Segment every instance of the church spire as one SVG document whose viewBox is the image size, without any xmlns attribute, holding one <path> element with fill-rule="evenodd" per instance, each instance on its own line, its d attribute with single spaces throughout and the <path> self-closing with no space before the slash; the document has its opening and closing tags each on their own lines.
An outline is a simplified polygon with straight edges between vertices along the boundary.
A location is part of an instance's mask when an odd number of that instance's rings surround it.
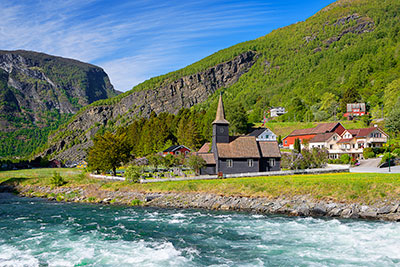
<svg viewBox="0 0 400 267">
<path fill-rule="evenodd" d="M 214 121 L 213 120 L 213 124 L 229 124 L 229 123 L 225 118 L 224 108 L 222 98 L 222 94 L 220 94 L 217 110 L 216 117 Z"/>
</svg>

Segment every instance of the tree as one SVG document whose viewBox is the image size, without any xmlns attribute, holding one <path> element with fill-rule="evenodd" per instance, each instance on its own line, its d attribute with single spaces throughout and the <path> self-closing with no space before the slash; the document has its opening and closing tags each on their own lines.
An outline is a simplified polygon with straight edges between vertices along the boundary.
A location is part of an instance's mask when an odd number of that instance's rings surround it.
<svg viewBox="0 0 400 267">
<path fill-rule="evenodd" d="M 385 125 L 389 132 L 393 133 L 396 135 L 400 134 L 400 99 L 391 111 L 386 119 L 385 124 Z"/>
<path fill-rule="evenodd" d="M 396 103 L 400 101 L 400 79 L 397 79 L 392 82 L 386 86 L 384 96 L 384 106 L 385 114 L 389 114 L 393 109 L 396 105 Z"/>
<path fill-rule="evenodd" d="M 116 174 L 116 168 L 127 162 L 131 159 L 131 153 L 130 155 L 131 148 L 126 140 L 126 134 L 124 133 L 119 135 L 106 132 L 104 135 L 96 136 L 94 140 L 94 145 L 89 149 L 88 158 L 88 162 L 90 170 L 104 171 L 104 172 L 112 170 L 114 176 Z"/>
<path fill-rule="evenodd" d="M 158 165 L 159 167 L 163 162 L 163 157 L 160 155 L 158 154 L 154 154 L 149 156 L 148 155 L 147 159 L 150 165 L 154 167 L 156 169 L 158 169 Z"/>
<path fill-rule="evenodd" d="M 340 108 L 342 112 L 346 112 L 347 110 L 347 104 L 350 103 L 354 103 L 358 101 L 358 99 L 360 96 L 357 90 L 351 87 L 349 87 L 344 93 L 340 103 Z"/>
<path fill-rule="evenodd" d="M 228 116 L 228 120 L 230 123 L 230 127 L 231 131 L 235 134 L 244 134 L 247 132 L 248 124 L 248 119 L 247 114 L 242 104 L 240 102 L 239 104 L 233 105 L 229 111 Z"/>
<path fill-rule="evenodd" d="M 138 182 L 143 172 L 143 168 L 139 166 L 131 165 L 126 169 L 125 174 L 125 176 L 127 180 L 127 181 L 132 182 Z"/>
<path fill-rule="evenodd" d="M 328 92 L 327 92 L 323 94 L 321 100 L 321 105 L 319 110 L 322 111 L 326 112 L 329 116 L 330 117 L 334 115 L 335 115 L 337 107 L 338 107 L 337 97 L 332 93 Z"/>
<path fill-rule="evenodd" d="M 300 153 L 301 151 L 301 146 L 300 139 L 298 138 L 296 138 L 294 142 L 294 152 L 296 153 Z"/>
<path fill-rule="evenodd" d="M 190 148 L 196 148 L 199 146 L 200 142 L 200 135 L 195 123 L 192 118 L 186 119 L 182 118 L 179 123 L 178 125 L 177 136 L 178 142 L 180 145 L 184 145 Z"/>
<path fill-rule="evenodd" d="M 162 158 L 162 162 L 165 167 L 170 168 L 177 165 L 178 163 L 178 159 L 174 156 L 170 154 L 167 155 Z"/>
<path fill-rule="evenodd" d="M 185 164 L 193 170 L 194 170 L 196 174 L 199 174 L 200 169 L 207 165 L 206 164 L 205 160 L 202 157 L 192 154 L 185 160 Z"/>
</svg>

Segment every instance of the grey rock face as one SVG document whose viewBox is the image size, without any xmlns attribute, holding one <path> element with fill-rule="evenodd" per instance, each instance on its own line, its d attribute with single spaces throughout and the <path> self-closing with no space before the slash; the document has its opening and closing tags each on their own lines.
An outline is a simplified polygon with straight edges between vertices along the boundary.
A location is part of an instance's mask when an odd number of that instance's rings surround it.
<svg viewBox="0 0 400 267">
<path fill-rule="evenodd" d="M 68 138 L 51 142 L 51 146 L 44 154 L 49 155 L 62 149 L 62 142 L 68 146 L 74 139 L 79 139 L 82 147 L 89 147 L 88 143 L 90 139 L 97 131 L 101 125 L 106 125 L 109 121 L 114 120 L 117 125 L 119 117 L 124 116 L 128 119 L 138 117 L 147 117 L 153 112 L 158 113 L 163 112 L 176 113 L 182 108 L 189 108 L 196 104 L 203 102 L 218 89 L 223 87 L 227 87 L 237 82 L 239 78 L 251 68 L 257 59 L 257 55 L 251 51 L 242 54 L 227 62 L 219 64 L 204 71 L 175 80 L 161 86 L 161 87 L 148 90 L 134 92 L 124 97 L 117 103 L 113 105 L 97 106 L 91 106 L 82 113 L 77 116 L 66 129 L 60 131 L 69 131 Z M 78 160 L 83 159 L 86 155 L 84 150 L 77 152 L 80 148 L 79 145 L 75 145 L 70 148 L 57 155 L 57 159 L 70 160 Z M 96 124 L 100 126 L 93 126 Z"/>
<path fill-rule="evenodd" d="M 0 112 L 10 116 L 23 117 L 35 124 L 43 123 L 43 117 L 50 112 L 57 111 L 61 114 L 72 114 L 77 112 L 81 106 L 85 106 L 97 100 L 104 99 L 117 95 L 106 74 L 101 68 L 74 60 L 28 51 L 0 51 L 0 81 L 7 85 L 8 88 L 0 88 L 0 102 L 7 102 L 5 106 L 0 105 Z M 0 126 L 0 131 L 11 131 L 14 129 L 13 124 L 3 120 Z"/>
</svg>

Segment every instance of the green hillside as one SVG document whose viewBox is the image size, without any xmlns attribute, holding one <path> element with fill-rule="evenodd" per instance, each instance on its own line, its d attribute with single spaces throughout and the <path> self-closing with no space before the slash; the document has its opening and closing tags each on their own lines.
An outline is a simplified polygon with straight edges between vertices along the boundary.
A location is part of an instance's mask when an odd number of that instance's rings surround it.
<svg viewBox="0 0 400 267">
<path fill-rule="evenodd" d="M 83 154 L 73 147 L 80 143 L 83 148 L 89 146 L 87 134 L 90 130 L 91 135 L 109 130 L 113 132 L 121 131 L 141 117 L 148 117 L 151 113 L 131 115 L 141 107 L 134 102 L 139 100 L 129 96 L 140 93 L 163 90 L 184 76 L 188 77 L 216 66 L 250 50 L 256 53 L 255 62 L 236 82 L 226 88 L 220 88 L 203 102 L 199 102 L 190 109 L 197 115 L 189 120 L 195 122 L 200 141 L 196 146 L 209 139 L 211 131 L 210 126 L 215 114 L 218 93 L 223 91 L 227 117 L 232 122 L 233 113 L 244 108 L 251 124 L 261 121 L 264 111 L 273 106 L 284 106 L 289 113 L 280 117 L 278 121 L 295 124 L 281 131 L 283 135 L 296 127 L 309 127 L 310 122 L 341 120 L 347 103 L 365 102 L 373 119 L 380 119 L 387 116 L 400 102 L 400 2 L 396 0 L 338 0 L 305 21 L 275 30 L 265 36 L 224 49 L 180 70 L 156 77 L 135 86 L 132 90 L 113 98 L 98 101 L 80 110 L 71 120 L 52 135 L 52 139 L 47 145 L 47 153 L 63 153 L 62 158 L 68 159 L 70 153 Z M 90 109 L 102 119 L 90 125 L 79 124 L 80 121 L 89 121 L 86 109 Z M 120 103 L 133 103 L 128 112 L 119 113 L 125 104 Z M 175 129 L 171 129 L 173 142 L 179 139 Z M 115 108 L 113 118 L 104 110 L 112 110 Z M 159 144 L 150 149 L 153 151 L 163 147 Z M 181 115 L 174 119 L 179 125 Z M 302 126 L 299 122 L 309 122 Z M 145 125 L 148 121 L 139 122 Z M 75 129 L 70 128 L 74 123 Z M 101 109 L 94 108 L 101 105 Z"/>
<path fill-rule="evenodd" d="M 290 111 L 282 120 L 301 121 L 307 120 L 322 121 L 343 113 L 346 102 L 365 101 L 375 117 L 380 117 L 382 106 L 387 113 L 394 105 L 393 96 L 398 96 L 400 92 L 399 44 L 400 38 L 400 2 L 395 0 L 384 1 L 380 0 L 339 0 L 305 21 L 276 30 L 265 36 L 220 51 L 180 70 L 151 79 L 135 87 L 131 91 L 112 99 L 98 101 L 94 105 L 111 104 L 136 91 L 152 89 L 186 75 L 197 73 L 246 51 L 256 51 L 260 56 L 257 62 L 248 73 L 242 76 L 239 82 L 224 90 L 226 102 L 241 102 L 247 110 L 251 111 L 250 118 L 254 121 L 261 119 L 263 110 L 270 106 L 284 106 Z M 198 107 L 200 109 L 209 106 L 216 98 L 212 98 Z M 389 89 L 395 85 L 395 90 Z"/>
</svg>

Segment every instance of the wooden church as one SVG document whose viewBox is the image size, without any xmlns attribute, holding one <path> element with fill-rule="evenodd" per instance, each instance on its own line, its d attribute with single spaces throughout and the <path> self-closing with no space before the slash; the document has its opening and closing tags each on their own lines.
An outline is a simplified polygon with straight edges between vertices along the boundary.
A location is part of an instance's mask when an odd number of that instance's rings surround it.
<svg viewBox="0 0 400 267">
<path fill-rule="evenodd" d="M 225 118 L 224 108 L 222 98 L 220 94 L 217 110 L 216 117 L 213 123 L 213 130 L 212 143 L 205 143 L 197 154 L 203 158 L 207 164 L 201 171 L 201 175 L 212 174 L 216 174 L 220 172 L 224 174 L 259 172 L 276 171 L 280 170 L 280 164 L 281 156 L 277 141 L 270 141 L 260 140 L 255 136 L 229 136 L 229 123 Z"/>
</svg>

